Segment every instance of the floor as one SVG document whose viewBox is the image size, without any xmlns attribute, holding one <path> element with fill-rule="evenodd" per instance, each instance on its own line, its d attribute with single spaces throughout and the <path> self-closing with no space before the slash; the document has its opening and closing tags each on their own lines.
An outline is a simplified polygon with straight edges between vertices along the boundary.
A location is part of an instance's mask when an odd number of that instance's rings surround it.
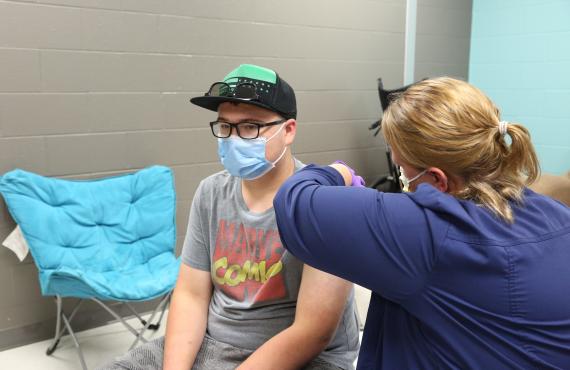
<svg viewBox="0 0 570 370">
<path fill-rule="evenodd" d="M 44 354 L 52 341 L 48 340 L 0 352 L 0 369 L 34 370 L 38 369 L 47 370 L 73 370 L 82 369 L 72 339 L 68 336 L 64 336 L 60 342 L 56 350 L 50 357 Z M 109 325 L 77 333 L 78 340 L 81 346 L 88 368 L 93 369 L 126 352 L 134 340 L 134 336 L 118 322 Z M 365 318 L 370 292 L 357 286 L 356 293 L 357 306 L 362 322 Z M 146 337 L 149 339 L 164 335 L 167 311 L 158 332 L 148 331 Z M 140 325 L 137 320 L 127 320 L 136 329 Z M 362 338 L 362 331 L 359 336 Z"/>
<path fill-rule="evenodd" d="M 50 357 L 44 354 L 52 341 L 48 340 L 0 352 L 0 369 L 30 370 L 77 370 L 81 368 L 78 356 L 72 340 L 69 336 L 64 336 L 60 342 L 56 350 Z M 134 336 L 119 323 L 115 323 L 101 327 L 84 331 L 76 334 L 80 343 L 85 360 L 89 369 L 93 369 L 126 352 L 134 340 Z M 147 331 L 146 339 L 164 335 L 166 318 L 157 332 Z M 138 320 L 127 320 L 135 328 L 139 328 Z"/>
</svg>

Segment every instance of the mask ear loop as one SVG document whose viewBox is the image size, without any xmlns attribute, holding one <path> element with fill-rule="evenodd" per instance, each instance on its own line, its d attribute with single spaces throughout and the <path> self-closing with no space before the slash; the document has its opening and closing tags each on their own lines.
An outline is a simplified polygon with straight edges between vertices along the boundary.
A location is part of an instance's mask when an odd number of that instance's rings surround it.
<svg viewBox="0 0 570 370">
<path fill-rule="evenodd" d="M 281 130 L 282 130 L 285 125 L 286 121 L 281 126 L 272 136 L 268 138 L 260 137 L 263 140 L 265 140 L 265 142 L 269 142 L 272 139 L 278 134 L 279 134 Z"/>
<path fill-rule="evenodd" d="M 428 169 L 426 169 L 419 173 L 417 175 L 410 179 L 408 179 L 405 175 L 401 166 L 400 167 L 400 178 L 399 178 L 402 184 L 402 190 L 405 192 L 409 191 L 409 185 L 418 179 L 425 174 L 428 173 Z"/>
<path fill-rule="evenodd" d="M 272 139 L 277 135 L 280 133 L 280 132 L 284 127 L 287 121 L 281 125 L 281 127 L 269 138 L 263 138 L 262 136 L 263 141 L 264 139 L 266 144 L 268 142 Z M 285 154 L 287 149 L 287 146 L 285 146 L 282 152 L 279 156 L 275 161 L 271 162 L 273 168 L 277 164 L 282 158 Z"/>
<path fill-rule="evenodd" d="M 282 152 L 276 160 L 272 162 L 272 166 L 275 167 L 276 163 L 278 163 L 282 158 L 285 154 L 287 149 L 287 145 L 286 144 Z M 277 132 L 268 139 L 267 138 L 267 142 L 275 137 L 284 127 L 286 122 L 284 122 L 281 126 Z"/>
<path fill-rule="evenodd" d="M 405 179 L 406 177 L 407 183 L 408 185 L 413 182 L 415 181 L 428 172 L 428 169 L 426 169 L 422 171 L 415 176 L 413 178 L 409 179 L 404 175 L 402 170 L 400 166 L 400 171 L 401 175 L 403 175 Z"/>
<path fill-rule="evenodd" d="M 278 163 L 282 158 L 285 154 L 287 149 L 287 146 L 285 146 L 284 149 L 278 158 L 273 162 L 272 161 L 272 166 L 275 167 L 276 163 Z"/>
</svg>

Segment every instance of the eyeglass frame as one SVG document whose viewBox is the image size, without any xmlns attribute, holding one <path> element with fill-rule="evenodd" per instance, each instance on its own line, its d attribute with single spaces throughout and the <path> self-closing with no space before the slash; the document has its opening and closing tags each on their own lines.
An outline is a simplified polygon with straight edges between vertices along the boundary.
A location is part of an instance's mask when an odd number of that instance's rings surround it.
<svg viewBox="0 0 570 370">
<path fill-rule="evenodd" d="M 238 83 L 233 87 L 228 83 L 222 81 L 218 82 L 214 82 L 204 96 L 223 97 L 234 97 L 240 99 L 249 101 L 252 100 L 259 100 L 259 96 L 257 93 L 257 88 L 255 84 L 247 82 Z M 251 86 L 253 89 L 254 97 L 244 98 L 245 97 L 236 96 L 236 89 L 240 86 Z M 211 93 L 214 86 L 218 85 L 226 85 L 231 93 L 227 95 L 214 95 Z"/>
<path fill-rule="evenodd" d="M 246 122 L 232 123 L 216 120 L 209 123 L 211 128 L 212 134 L 217 138 L 227 138 L 231 137 L 234 127 L 238 136 L 245 140 L 251 140 L 259 138 L 261 128 L 273 126 L 285 123 L 290 119 L 283 119 L 265 123 L 250 122 Z M 255 137 L 251 137 L 247 138 L 240 135 L 239 126 L 243 124 L 253 125 L 257 126 L 257 134 Z M 215 134 L 214 125 L 222 123 L 230 126 L 229 134 L 226 136 L 219 136 Z"/>
</svg>

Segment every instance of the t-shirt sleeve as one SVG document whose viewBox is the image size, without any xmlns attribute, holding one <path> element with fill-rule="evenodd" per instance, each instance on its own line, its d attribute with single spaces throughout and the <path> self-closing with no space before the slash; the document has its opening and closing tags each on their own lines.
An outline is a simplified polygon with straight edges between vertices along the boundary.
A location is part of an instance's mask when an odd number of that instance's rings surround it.
<svg viewBox="0 0 570 370">
<path fill-rule="evenodd" d="M 413 295 L 423 287 L 436 260 L 433 235 L 425 211 L 406 194 L 384 194 L 373 189 L 345 187 L 342 177 L 333 168 L 310 165 L 289 178 L 281 188 L 274 201 L 277 223 L 284 247 L 297 257 L 312 266 L 352 281 L 370 289 L 393 301 L 400 302 Z"/>
<path fill-rule="evenodd" d="M 207 241 L 209 237 L 208 231 L 205 227 L 204 222 L 207 218 L 206 209 L 204 206 L 204 182 L 201 182 L 196 191 L 191 205 L 188 224 L 184 242 L 181 255 L 182 262 L 191 267 L 206 271 L 210 271 L 211 260 Z"/>
</svg>

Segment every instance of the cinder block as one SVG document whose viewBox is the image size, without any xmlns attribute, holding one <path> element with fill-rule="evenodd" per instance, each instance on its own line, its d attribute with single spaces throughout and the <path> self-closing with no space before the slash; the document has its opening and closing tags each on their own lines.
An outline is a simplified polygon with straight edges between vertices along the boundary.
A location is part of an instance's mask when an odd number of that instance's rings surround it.
<svg viewBox="0 0 570 370">
<path fill-rule="evenodd" d="M 41 294 L 38 278 L 38 270 L 34 264 L 24 264 L 12 267 L 14 289 L 12 301 L 14 305 L 28 304 L 36 301 L 42 297 Z"/>
<path fill-rule="evenodd" d="M 302 92 L 297 95 L 297 102 L 299 115 L 298 118 L 300 122 L 337 121 L 338 120 L 368 120 L 372 121 L 377 119 L 381 111 L 377 90 L 364 90 L 360 91 L 331 91 L 319 92 L 315 91 L 307 92 Z"/>
<path fill-rule="evenodd" d="M 296 157 L 305 164 L 314 163 L 321 165 L 327 165 L 337 160 L 343 160 L 356 170 L 360 176 L 374 178 L 387 173 L 387 165 L 385 153 L 385 149 L 377 148 L 370 149 L 345 150 L 337 151 L 333 151 L 310 153 L 302 153 L 294 151 Z"/>
<path fill-rule="evenodd" d="M 289 38 L 297 41 L 289 45 L 287 49 L 281 48 L 274 50 L 268 48 L 267 52 L 268 56 L 305 58 L 307 59 L 358 60 L 401 61 L 403 57 L 404 35 L 399 33 L 387 33 L 334 29 L 323 29 L 304 27 L 266 25 L 263 29 L 261 42 L 266 43 L 282 34 L 287 34 Z M 371 45 L 382 45 L 382 47 L 375 47 Z M 253 55 L 265 55 L 258 53 L 254 53 Z"/>
<path fill-rule="evenodd" d="M 196 95 L 203 95 L 208 90 L 212 83 L 219 81 L 222 81 L 226 74 L 242 63 L 253 63 L 255 60 L 249 57 L 225 57 L 221 58 L 217 56 L 197 55 L 192 57 L 192 63 L 193 69 L 191 77 L 192 79 L 191 91 L 200 93 Z M 262 65 L 271 68 L 272 67 L 266 64 L 259 64 Z"/>
<path fill-rule="evenodd" d="M 389 32 L 403 32 L 405 9 L 404 4 L 400 2 L 395 2 L 356 0 L 351 2 L 349 7 L 345 2 L 333 2 L 326 0 L 313 1 L 309 2 L 298 0 L 284 2 L 275 0 L 259 1 L 249 0 L 237 2 L 230 0 L 207 2 L 191 0 L 178 2 L 169 1 L 164 10 L 166 14 L 199 17 L 211 17 L 211 14 L 216 14 L 216 18 L 250 22 L 296 25 L 315 27 L 356 29 Z M 319 18 L 313 15 L 319 13 Z M 328 9 L 324 13 L 322 9 Z M 255 8 L 255 12 L 250 11 Z"/>
<path fill-rule="evenodd" d="M 164 69 L 163 61 L 169 56 L 149 54 L 125 54 L 120 57 L 121 75 L 113 76 L 121 83 L 121 87 L 120 91 L 141 91 L 154 92 L 161 91 L 163 86 L 162 73 Z M 113 74 L 113 71 L 108 72 Z"/>
<path fill-rule="evenodd" d="M 570 168 L 570 145 L 561 146 L 547 145 L 536 145 L 537 150 L 542 171 L 546 173 L 558 174 L 561 175 L 567 173 Z"/>
<path fill-rule="evenodd" d="M 0 110 L 2 111 L 3 133 L 4 137 L 17 136 L 28 136 L 47 135 L 85 132 L 87 125 L 87 94 L 15 94 L 2 96 L 0 100 Z"/>
<path fill-rule="evenodd" d="M 223 170 L 223 166 L 219 162 L 211 163 L 192 165 L 173 166 L 175 177 L 175 183 L 177 198 L 179 201 L 186 202 L 191 202 L 195 192 L 200 182 L 207 177 L 219 171 Z"/>
<path fill-rule="evenodd" d="M 513 20 L 513 14 L 520 15 L 520 19 L 523 29 L 521 33 L 529 34 L 555 32 L 566 33 L 566 41 L 568 31 L 570 31 L 570 24 L 569 20 L 570 12 L 570 2 L 563 0 L 546 2 L 542 1 L 533 4 L 531 3 L 525 6 L 514 5 L 508 9 L 508 17 L 503 17 L 503 22 L 507 22 L 508 27 Z M 494 29 L 501 30 L 498 27 Z M 511 26 L 506 29 L 512 29 Z M 488 12 L 485 16 L 487 18 Z"/>
<path fill-rule="evenodd" d="M 562 62 L 570 60 L 570 47 L 568 47 L 568 32 L 558 32 L 545 35 L 541 35 L 543 38 L 548 60 L 554 62 Z M 533 47 L 537 46 L 536 43 Z M 562 46 L 566 44 L 566 47 Z M 544 55 L 541 56 L 544 58 Z"/>
<path fill-rule="evenodd" d="M 522 94 L 530 95 L 528 103 L 534 102 L 537 107 L 540 111 L 539 115 L 545 118 L 555 118 L 566 119 L 566 127 L 570 130 L 570 104 L 565 104 L 561 102 L 570 102 L 570 85 L 566 89 L 545 91 L 541 92 L 535 92 L 532 94 L 528 94 L 528 92 L 522 92 Z M 568 136 L 564 136 L 568 141 L 569 146 L 570 144 L 570 131 Z M 536 104 L 537 100 L 534 99 L 539 99 L 541 104 Z"/>
<path fill-rule="evenodd" d="M 39 52 L 34 50 L 20 50 L 0 49 L 0 59 L 2 66 L 0 69 L 0 92 L 32 92 L 41 90 L 40 59 Z"/>
<path fill-rule="evenodd" d="M 159 69 L 158 75 L 160 80 L 158 86 L 155 86 L 155 88 L 165 92 L 192 91 L 199 91 L 198 88 L 202 88 L 198 82 L 202 71 L 209 68 L 206 66 L 197 65 L 195 58 L 193 56 L 179 55 L 170 55 L 162 54 L 160 57 L 158 69 Z"/>
<path fill-rule="evenodd" d="M 73 49 L 77 50 L 82 48 L 81 36 L 81 10 L 76 8 L 59 7 L 49 6 L 36 6 L 38 14 L 38 24 L 34 27 L 38 27 L 38 46 L 42 49 Z"/>
<path fill-rule="evenodd" d="M 119 53 L 86 53 L 83 55 L 85 63 L 83 67 L 86 74 L 88 91 L 129 91 L 125 85 L 126 81 L 126 74 L 129 67 L 126 63 L 125 54 Z"/>
<path fill-rule="evenodd" d="M 39 46 L 41 14 L 38 7 L 33 4 L 26 3 L 4 2 L 0 2 L 0 47 L 31 48 L 36 48 Z"/>
<path fill-rule="evenodd" d="M 422 63 L 418 62 L 415 67 L 414 78 L 415 81 L 418 81 L 424 78 L 431 78 L 441 76 L 448 76 L 458 78 L 467 81 L 468 77 L 468 65 L 464 64 L 432 63 Z"/>
<path fill-rule="evenodd" d="M 32 324 L 55 318 L 56 314 L 56 307 L 51 298 L 45 297 L 41 297 L 32 302 L 18 305 L 12 305 L 3 309 L 0 315 L 0 330 L 22 326 L 26 326 Z"/>
<path fill-rule="evenodd" d="M 127 153 L 129 166 L 133 168 L 139 168 L 155 164 L 172 165 L 183 165 L 217 161 L 217 141 L 212 135 L 209 128 L 198 129 L 137 132 L 127 133 Z"/>
<path fill-rule="evenodd" d="M 50 136 L 45 138 L 46 142 L 46 146 L 48 167 L 48 174 L 51 176 L 56 176 L 127 169 L 127 161 L 126 134 L 122 133 L 108 134 L 71 135 L 59 136 Z"/>
<path fill-rule="evenodd" d="M 6 248 L 2 247 L 0 250 L 0 271 L 5 271 L 11 275 L 11 270 L 10 272 L 11 267 L 15 265 L 20 263 L 18 258 L 13 252 Z M 3 241 L 9 234 L 15 226 L 10 229 L 3 227 L 1 232 Z M 7 295 L 5 299 L 2 300 L 5 305 L 4 307 L 8 307 L 12 305 L 11 304 L 10 295 Z M 1 311 L 4 308 L 0 308 L 0 315 L 2 314 Z M 9 283 L 12 284 L 11 278 Z M 5 288 L 5 292 L 8 290 Z"/>
<path fill-rule="evenodd" d="M 181 54 L 187 54 L 191 53 L 193 44 L 196 40 L 193 36 L 195 29 L 193 22 L 200 22 L 198 20 L 182 17 L 161 15 L 158 20 L 158 40 L 161 52 Z"/>
<path fill-rule="evenodd" d="M 122 8 L 120 1 L 114 0 L 36 0 L 36 2 L 41 3 L 63 5 L 67 5 L 75 7 L 86 8 L 95 8 L 110 9 L 114 9 L 118 10 Z"/>
<path fill-rule="evenodd" d="M 158 43 L 158 15 L 153 15 L 137 13 L 125 12 L 123 15 L 123 23 L 120 31 L 124 38 L 124 44 L 121 50 L 135 52 L 156 52 L 160 50 L 160 47 Z M 153 1 L 155 4 L 160 5 L 161 1 Z"/>
<path fill-rule="evenodd" d="M 165 1 L 149 0 L 121 0 L 121 9 L 128 10 L 144 12 L 160 14 L 164 12 L 165 5 Z"/>
<path fill-rule="evenodd" d="M 177 93 L 164 93 L 162 96 L 164 107 L 164 116 L 163 118 L 164 128 L 170 129 L 209 128 L 209 122 L 215 120 L 217 116 L 216 112 L 210 111 L 196 106 L 190 102 L 190 98 L 199 94 Z"/>
<path fill-rule="evenodd" d="M 471 8 L 456 9 L 437 6 L 433 6 L 428 2 L 419 2 L 417 12 L 417 24 L 416 28 L 417 34 L 438 36 L 450 38 L 457 37 L 469 38 L 471 30 Z"/>
<path fill-rule="evenodd" d="M 547 152 L 555 152 L 566 149 L 570 149 L 570 127 L 568 118 L 557 118 L 540 116 L 538 117 L 521 117 L 514 122 L 518 121 L 530 130 L 531 134 L 531 138 L 534 145 L 548 147 Z M 566 163 L 567 171 L 570 171 L 570 155 L 560 160 L 554 160 L 555 163 L 564 162 Z"/>
<path fill-rule="evenodd" d="M 469 38 L 447 37 L 428 35 L 423 35 L 418 35 L 416 41 L 416 59 L 418 62 L 439 63 L 448 63 L 453 62 L 467 65 L 469 61 Z"/>
<path fill-rule="evenodd" d="M 19 168 L 33 172 L 45 173 L 47 168 L 45 145 L 44 137 L 35 137 L 31 138 L 0 138 L 0 158 L 3 158 L 0 162 L 0 174 L 16 168 Z"/>
<path fill-rule="evenodd" d="M 90 131 L 95 132 L 126 131 L 132 131 L 153 129 L 157 129 L 163 127 L 163 102 L 159 93 L 94 93 L 88 95 L 88 127 Z"/>
<path fill-rule="evenodd" d="M 274 0 L 264 2 L 266 10 L 263 15 L 270 14 L 270 20 L 279 23 L 300 25 L 314 27 L 362 30 L 377 32 L 403 32 L 405 20 L 405 4 L 396 2 L 392 3 L 381 1 L 364 1 L 360 0 L 352 1 L 350 6 L 343 2 L 333 2 L 325 0 L 321 0 L 308 2 L 301 0 L 290 1 L 286 3 Z M 280 11 L 271 11 L 277 7 Z M 317 13 L 320 17 L 314 17 Z M 304 9 L 300 13 L 299 9 Z M 324 13 L 323 9 L 328 9 Z"/>
<path fill-rule="evenodd" d="M 403 69 L 403 63 L 399 62 L 367 61 L 337 60 L 323 60 L 307 59 L 289 60 L 269 58 L 255 58 L 254 63 L 274 69 L 293 86 L 296 92 L 308 90 L 312 91 L 377 89 L 377 77 L 382 77 L 385 84 L 397 86 L 402 85 Z M 312 71 L 308 75 L 307 71 Z"/>
<path fill-rule="evenodd" d="M 122 53 L 94 52 L 42 51 L 42 85 L 44 91 L 65 91 L 69 92 L 88 91 L 127 91 L 125 75 L 128 67 Z"/>
<path fill-rule="evenodd" d="M 127 43 L 127 38 L 125 34 L 126 30 L 124 26 L 124 13 L 110 10 L 88 9 L 81 9 L 81 33 L 84 49 L 98 51 L 123 51 Z"/>
<path fill-rule="evenodd" d="M 0 310 L 4 309 L 4 308 L 14 304 L 14 283 L 12 275 L 12 267 L 7 267 L 0 269 L 0 296 L 4 297 L 0 302 Z"/>
<path fill-rule="evenodd" d="M 297 133 L 294 144 L 294 150 L 305 153 L 339 150 L 361 149 L 381 146 L 382 142 L 378 138 L 374 137 L 372 131 L 367 130 L 373 120 L 367 120 L 363 121 L 338 121 L 307 123 L 299 123 L 297 127 Z"/>
<path fill-rule="evenodd" d="M 43 50 L 41 52 L 42 91 L 49 92 L 86 92 L 90 90 L 89 81 L 91 76 L 88 73 L 88 63 L 89 59 L 94 57 L 93 54 L 83 52 Z"/>
<path fill-rule="evenodd" d="M 423 5 L 433 7 L 448 9 L 453 9 L 470 10 L 472 7 L 472 0 L 421 0 L 420 5 Z M 500 7 L 501 3 L 490 2 L 494 8 L 496 7 Z M 481 3 L 478 0 L 477 3 Z"/>
</svg>

